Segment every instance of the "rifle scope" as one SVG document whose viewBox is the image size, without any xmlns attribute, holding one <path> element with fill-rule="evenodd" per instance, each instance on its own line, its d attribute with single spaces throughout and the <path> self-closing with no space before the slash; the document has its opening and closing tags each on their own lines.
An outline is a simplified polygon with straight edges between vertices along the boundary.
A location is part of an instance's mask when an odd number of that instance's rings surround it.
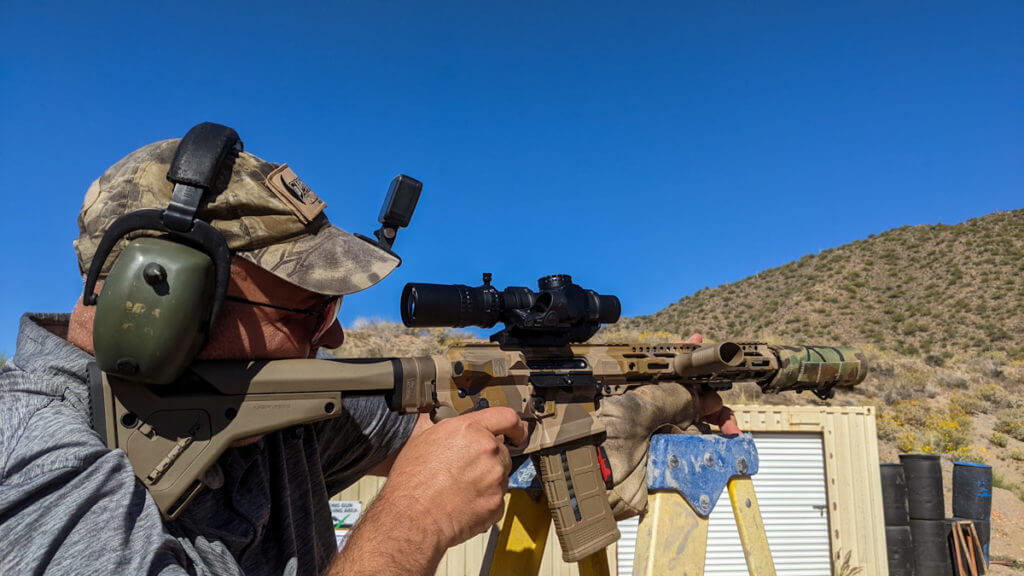
<svg viewBox="0 0 1024 576">
<path fill-rule="evenodd" d="M 602 295 L 574 284 L 570 275 L 552 275 L 539 278 L 537 292 L 525 287 L 509 287 L 501 291 L 490 285 L 491 275 L 484 273 L 482 286 L 474 287 L 458 284 L 442 284 L 410 283 L 405 286 L 401 298 L 401 314 L 404 325 L 411 327 L 457 327 L 476 326 L 488 329 L 500 321 L 511 329 L 534 332 L 565 332 L 573 342 L 588 338 L 604 323 L 614 323 L 619 319 L 621 311 L 619 299 L 614 296 Z"/>
</svg>

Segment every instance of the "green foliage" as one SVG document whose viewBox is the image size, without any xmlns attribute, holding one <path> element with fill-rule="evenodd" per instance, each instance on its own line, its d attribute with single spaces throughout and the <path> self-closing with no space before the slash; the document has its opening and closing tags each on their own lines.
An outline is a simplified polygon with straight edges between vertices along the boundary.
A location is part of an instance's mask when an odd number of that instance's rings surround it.
<svg viewBox="0 0 1024 576">
<path fill-rule="evenodd" d="M 1003 407 L 1009 406 L 1012 401 L 1011 397 L 1003 387 L 995 383 L 991 382 L 977 386 L 973 392 L 979 397 L 987 403 L 988 407 L 997 409 Z M 987 408 L 981 411 L 987 412 L 992 411 Z"/>
<path fill-rule="evenodd" d="M 1015 494 L 1020 500 L 1024 501 L 1024 488 L 1008 479 L 1003 475 L 993 471 L 993 486 L 999 488 L 1007 490 Z"/>
<path fill-rule="evenodd" d="M 997 432 L 1004 433 L 1017 440 L 1024 441 L 1024 408 L 1019 407 L 1002 410 L 997 414 L 997 420 L 994 429 Z"/>
<path fill-rule="evenodd" d="M 989 458 L 988 452 L 984 447 L 973 444 L 960 447 L 954 450 L 948 451 L 953 460 L 958 461 L 981 463 L 987 463 Z"/>
<path fill-rule="evenodd" d="M 950 402 L 957 406 L 968 414 L 975 414 L 987 412 L 988 403 L 982 399 L 975 395 L 962 392 L 954 392 L 950 397 Z"/>
<path fill-rule="evenodd" d="M 989 441 L 993 444 L 997 446 L 1005 448 L 1008 444 L 1009 439 L 1005 434 L 998 432 L 992 432 L 989 437 Z"/>
</svg>

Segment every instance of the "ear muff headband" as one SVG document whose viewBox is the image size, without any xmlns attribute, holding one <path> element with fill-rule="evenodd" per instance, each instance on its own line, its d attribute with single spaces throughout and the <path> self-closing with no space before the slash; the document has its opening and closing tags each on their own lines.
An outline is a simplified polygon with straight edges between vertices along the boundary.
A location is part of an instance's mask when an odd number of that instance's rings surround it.
<svg viewBox="0 0 1024 576">
<path fill-rule="evenodd" d="M 152 230 L 162 232 L 176 240 L 200 250 L 209 255 L 215 267 L 215 289 L 209 324 L 211 328 L 226 296 L 230 272 L 230 251 L 226 241 L 220 233 L 208 223 L 196 219 L 196 212 L 204 194 L 215 190 L 218 178 L 226 167 L 224 162 L 234 153 L 242 151 L 243 145 L 236 131 L 226 126 L 207 122 L 194 126 L 180 142 L 167 176 L 174 186 L 170 203 L 166 209 L 142 209 L 119 217 L 104 234 L 92 260 L 83 291 L 83 304 L 95 305 L 97 301 L 95 286 L 110 252 L 119 240 L 129 233 L 141 230 Z"/>
</svg>

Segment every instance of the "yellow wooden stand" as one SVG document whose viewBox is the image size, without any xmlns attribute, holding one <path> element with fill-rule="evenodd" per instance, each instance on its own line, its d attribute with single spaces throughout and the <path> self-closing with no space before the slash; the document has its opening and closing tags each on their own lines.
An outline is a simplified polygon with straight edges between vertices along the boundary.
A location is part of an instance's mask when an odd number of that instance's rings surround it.
<svg viewBox="0 0 1024 576">
<path fill-rule="evenodd" d="M 708 516 L 724 487 L 728 490 L 749 573 L 755 576 L 772 576 L 776 574 L 750 474 L 756 474 L 758 464 L 756 448 L 750 435 L 733 437 L 683 435 L 657 435 L 652 438 L 648 462 L 648 510 L 640 520 L 633 574 L 641 576 L 666 576 L 670 575 L 703 576 L 708 530 Z M 531 468 L 518 470 L 510 481 L 510 492 L 500 532 L 489 554 L 491 561 L 485 573 L 494 576 L 531 576 L 539 573 L 551 524 L 551 516 L 542 492 L 531 485 L 534 474 Z M 610 567 L 607 549 L 587 557 L 578 563 L 580 576 L 609 576 Z"/>
<path fill-rule="evenodd" d="M 699 515 L 679 493 L 667 490 L 650 492 L 648 500 L 648 510 L 639 524 L 633 574 L 639 576 L 681 575 L 700 576 L 704 573 L 708 526 L 708 519 Z M 728 481 L 728 490 L 749 573 L 753 576 L 772 576 L 776 574 L 750 476 L 736 476 Z"/>
<path fill-rule="evenodd" d="M 534 499 L 528 490 L 511 490 L 501 528 L 488 572 L 489 576 L 528 576 L 538 574 L 543 557 L 551 523 L 551 516 L 545 499 L 541 493 Z M 610 571 L 606 549 L 578 561 L 579 572 L 581 576 L 610 576 Z"/>
</svg>

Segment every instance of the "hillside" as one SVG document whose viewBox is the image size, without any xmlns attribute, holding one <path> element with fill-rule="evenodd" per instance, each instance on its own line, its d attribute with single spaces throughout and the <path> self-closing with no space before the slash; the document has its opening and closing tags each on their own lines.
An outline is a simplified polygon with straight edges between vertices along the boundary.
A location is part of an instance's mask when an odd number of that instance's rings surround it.
<svg viewBox="0 0 1024 576">
<path fill-rule="evenodd" d="M 621 323 L 623 329 L 701 332 L 713 339 L 725 337 L 774 338 L 795 341 L 822 340 L 852 344 L 870 344 L 879 350 L 915 356 L 933 354 L 947 358 L 1000 351 L 1010 360 L 1024 360 L 1024 342 L 1019 339 L 1024 323 L 1024 210 L 994 214 L 955 225 L 907 226 L 831 249 L 717 288 L 701 290 L 652 315 L 628 319 Z"/>
</svg>

